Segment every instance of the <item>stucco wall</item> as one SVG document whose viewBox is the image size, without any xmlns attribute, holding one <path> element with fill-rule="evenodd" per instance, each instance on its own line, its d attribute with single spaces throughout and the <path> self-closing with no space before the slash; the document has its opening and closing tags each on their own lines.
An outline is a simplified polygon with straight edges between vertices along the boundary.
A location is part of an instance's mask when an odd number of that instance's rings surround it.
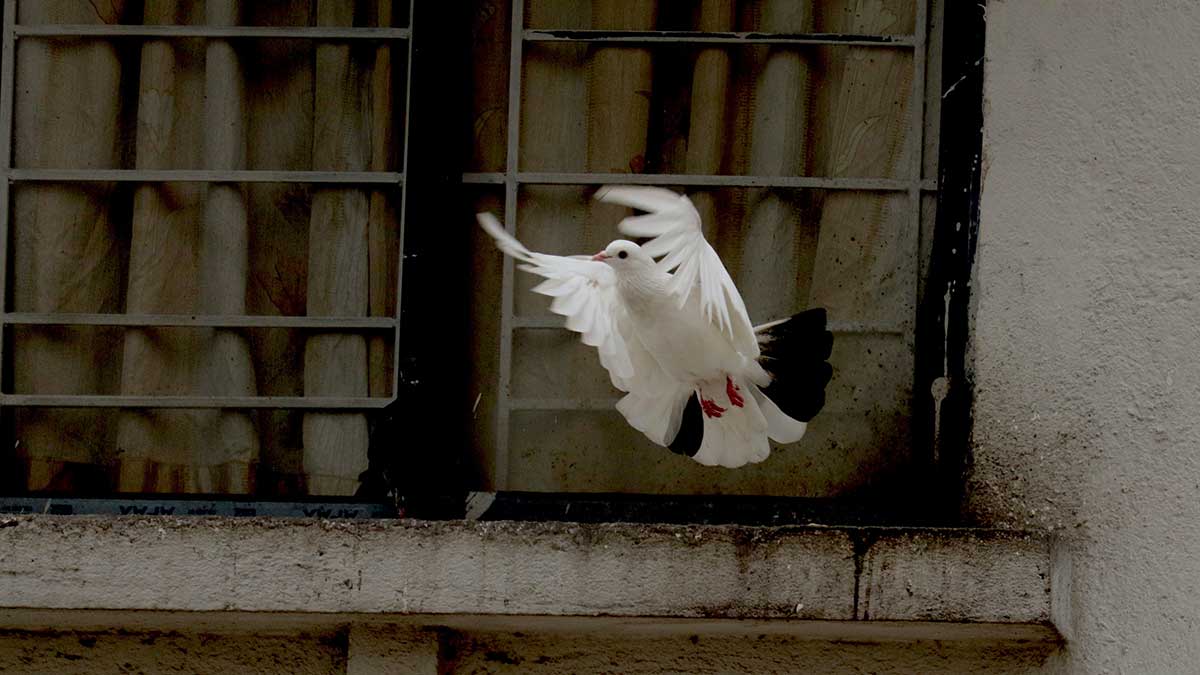
<svg viewBox="0 0 1200 675">
<path fill-rule="evenodd" d="M 1196 672 L 1200 659 L 1200 309 L 1200 40 L 1200 2 L 1173 2 L 992 0 L 988 3 L 984 180 L 975 294 L 976 426 L 968 511 L 986 524 L 1054 528 L 1071 550 L 1073 580 L 1067 650 L 1055 662 L 1065 672 Z"/>
</svg>

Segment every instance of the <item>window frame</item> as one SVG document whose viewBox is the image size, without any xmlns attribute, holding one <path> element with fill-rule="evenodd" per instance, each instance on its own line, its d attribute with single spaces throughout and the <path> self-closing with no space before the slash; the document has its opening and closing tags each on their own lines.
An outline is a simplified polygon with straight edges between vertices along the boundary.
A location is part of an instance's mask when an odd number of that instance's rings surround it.
<svg viewBox="0 0 1200 675">
<path fill-rule="evenodd" d="M 133 513 L 160 513 L 173 502 L 205 501 L 224 514 L 336 517 L 411 517 L 434 520 L 464 518 L 596 522 L 728 523 L 763 525 L 813 522 L 870 525 L 955 523 L 969 448 L 971 392 L 969 365 L 969 291 L 979 215 L 983 104 L 982 85 L 986 5 L 943 2 L 942 93 L 938 151 L 937 204 L 929 271 L 917 308 L 913 414 L 913 435 L 916 478 L 903 492 L 826 498 L 583 493 L 473 492 L 466 488 L 469 410 L 453 410 L 467 383 L 466 336 L 471 326 L 466 311 L 446 298 L 465 298 L 469 288 L 469 235 L 458 223 L 472 222 L 466 190 L 484 183 L 505 186 L 505 223 L 515 224 L 517 179 L 462 172 L 461 153 L 448 151 L 449 139 L 463 139 L 469 98 L 469 58 L 464 7 L 414 0 L 410 3 L 408 99 L 397 321 L 395 384 L 392 401 L 371 420 L 376 431 L 389 419 L 408 427 L 403 444 L 388 447 L 374 433 L 362 487 L 355 498 L 284 502 L 233 495 L 180 499 L 149 496 L 102 500 L 69 497 L 0 499 L 0 512 L 18 501 L 41 513 L 70 503 L 74 513 L 126 513 L 114 504 L 136 505 Z M 587 182 L 618 180 L 648 184 L 678 184 L 696 180 L 696 176 L 590 175 Z M 11 109 L 11 31 L 6 29 L 0 79 L 9 78 L 0 107 Z M 519 47 L 525 34 L 552 41 L 581 36 L 581 31 L 514 30 L 512 44 Z M 793 43 L 852 44 L 863 36 L 776 36 Z M 693 40 L 698 36 L 658 31 L 616 36 L 617 41 L 645 41 L 655 36 Z M 920 153 L 915 153 L 915 178 L 901 180 L 918 201 L 924 190 Z M 509 116 L 519 120 L 520 81 L 510 70 Z M 919 1 L 917 23 L 921 48 L 913 53 L 925 61 L 926 3 Z M 916 113 L 924 128 L 925 78 L 914 78 Z M 939 405 L 928 393 L 940 378 L 951 383 Z M 791 187 L 830 187 L 818 178 L 793 178 Z M 516 174 L 515 138 L 509 137 L 508 173 Z M 0 181 L 0 208 L 8 208 L 9 181 Z M 739 35 L 718 35 L 717 43 L 745 43 Z M 11 132 L 0 133 L 0 150 L 11 150 Z M 16 0 L 5 0 L 6 28 L 10 18 Z M 590 40 L 618 31 L 583 31 Z M 525 3 L 514 0 L 513 15 L 519 21 Z M 6 279 L 6 261 L 0 261 L 0 294 Z M 919 208 L 913 224 L 920 227 Z"/>
<path fill-rule="evenodd" d="M 901 490 L 826 498 L 718 495 L 667 495 L 565 492 L 469 491 L 460 483 L 437 489 L 420 480 L 396 480 L 389 488 L 399 515 L 426 519 L 467 518 L 546 521 L 782 524 L 811 522 L 872 525 L 957 523 L 970 433 L 971 388 L 968 357 L 969 325 L 969 285 L 979 220 L 980 158 L 982 150 L 982 83 L 986 5 L 943 2 L 942 83 L 936 188 L 937 202 L 929 271 L 922 296 L 918 298 L 915 337 L 913 404 L 913 479 Z M 467 203 L 465 188 L 500 184 L 505 190 L 503 223 L 511 233 L 516 223 L 517 191 L 522 184 L 600 184 L 612 181 L 637 184 L 727 186 L 830 187 L 902 181 L 912 200 L 928 191 L 923 175 L 921 151 L 914 154 L 910 178 L 891 181 L 797 177 L 762 181 L 762 177 L 643 174 L 559 174 L 519 171 L 513 120 L 519 120 L 521 49 L 527 40 L 564 42 L 573 39 L 620 44 L 703 40 L 720 44 L 780 43 L 791 44 L 910 45 L 923 77 L 914 77 L 912 97 L 916 129 L 924 130 L 926 34 L 929 26 L 928 2 L 917 2 L 916 35 L 911 40 L 824 34 L 707 34 L 673 31 L 618 31 L 527 29 L 512 31 L 508 89 L 509 119 L 505 172 L 497 174 L 463 173 L 461 182 L 444 186 L 448 194 L 458 194 L 456 202 Z M 439 472 L 458 470 L 461 477 L 467 454 L 465 440 L 458 440 L 462 454 L 426 476 L 436 484 Z M 509 27 L 523 26 L 523 1 L 514 0 Z M 390 464 L 389 472 L 398 478 L 408 472 L 401 452 Z M 511 303 L 513 261 L 505 258 L 506 302 Z M 439 360 L 437 351 L 412 356 L 418 362 Z M 948 381 L 943 399 L 935 402 L 934 387 Z M 920 228 L 919 201 L 911 222 Z"/>
<path fill-rule="evenodd" d="M 29 25 L 18 23 L 18 3 L 35 0 L 3 0 L 0 34 L 0 175 L 0 425 L 10 419 L 13 408 L 170 409 L 270 409 L 361 412 L 368 415 L 395 402 L 401 386 L 401 297 L 404 274 L 404 237 L 412 182 L 408 179 L 414 45 L 414 17 L 419 0 L 402 2 L 404 25 L 367 27 L 138 24 L 65 24 Z M 390 316 L 276 316 L 272 315 L 21 312 L 9 311 L 9 264 L 12 253 L 12 187 L 13 183 L 54 182 L 80 185 L 98 182 L 145 183 L 289 183 L 399 190 L 395 227 L 400 248 L 393 271 L 397 305 Z M 111 43 L 152 39 L 197 39 L 228 41 L 278 39 L 296 40 L 314 48 L 324 40 L 339 44 L 390 44 L 393 62 L 404 69 L 404 93 L 392 98 L 405 106 L 394 113 L 404 122 L 394 141 L 402 151 L 399 168 L 359 171 L 244 169 L 104 169 L 16 168 L 14 158 L 16 71 L 16 46 L 19 39 L 101 40 Z M 137 327 L 276 328 L 392 335 L 391 396 L 277 396 L 77 394 L 11 394 L 11 369 L 7 368 L 13 350 L 10 326 L 98 326 Z M 215 513 L 230 515 L 329 513 L 380 514 L 384 503 L 355 503 L 352 497 L 272 500 L 243 495 L 167 494 L 115 495 L 97 499 L 56 494 L 16 496 L 5 494 L 9 486 L 0 482 L 0 513 L 56 512 L 61 513 Z M 11 429 L 0 428 L 0 440 L 11 442 Z"/>
</svg>

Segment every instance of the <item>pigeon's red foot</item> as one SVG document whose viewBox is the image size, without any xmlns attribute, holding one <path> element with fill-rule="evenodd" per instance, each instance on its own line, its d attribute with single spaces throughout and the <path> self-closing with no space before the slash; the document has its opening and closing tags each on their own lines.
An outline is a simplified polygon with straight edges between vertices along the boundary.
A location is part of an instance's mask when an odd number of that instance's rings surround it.
<svg viewBox="0 0 1200 675">
<path fill-rule="evenodd" d="M 713 418 L 719 418 L 725 412 L 725 408 L 720 407 L 714 400 L 705 399 L 700 396 L 701 405 L 703 413 L 708 417 Z"/>
<path fill-rule="evenodd" d="M 733 406 L 740 407 L 744 407 L 744 399 L 740 394 L 738 388 L 727 375 L 727 381 L 726 392 L 730 402 Z"/>
</svg>

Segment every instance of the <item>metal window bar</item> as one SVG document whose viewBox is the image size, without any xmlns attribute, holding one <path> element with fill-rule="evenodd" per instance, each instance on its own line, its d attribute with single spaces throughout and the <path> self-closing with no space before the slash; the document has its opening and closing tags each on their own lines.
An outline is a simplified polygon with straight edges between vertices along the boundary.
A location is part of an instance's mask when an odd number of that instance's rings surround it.
<svg viewBox="0 0 1200 675">
<path fill-rule="evenodd" d="M 652 174 L 541 172 L 518 172 L 514 180 L 521 185 L 595 185 L 614 184 L 705 187 L 737 187 L 809 189 L 864 191 L 906 192 L 912 187 L 912 181 L 907 179 L 801 176 L 708 175 L 702 174 Z M 462 173 L 462 181 L 468 184 L 505 185 L 510 178 L 504 173 L 494 172 Z M 919 190 L 936 191 L 936 179 L 921 179 Z"/>
<path fill-rule="evenodd" d="M 8 249 L 10 238 L 9 230 L 11 182 L 9 176 L 12 170 L 12 144 L 14 101 L 16 0 L 4 0 L 2 32 L 0 39 L 0 153 L 4 175 L 0 183 L 0 313 L 7 310 Z M 5 319 L 0 315 L 0 396 L 4 395 L 2 386 L 5 379 Z M 0 408 L 5 404 L 0 397 Z"/>
<path fill-rule="evenodd" d="M 730 32 L 601 30 L 579 29 L 526 29 L 522 31 L 523 40 L 531 42 L 582 42 L 637 45 L 657 44 L 672 45 L 720 45 L 741 46 L 756 45 L 781 46 L 822 45 L 857 46 L 889 48 L 912 48 L 919 44 L 915 36 L 901 35 L 876 35 L 809 33 Z"/>
<path fill-rule="evenodd" d="M 923 162 L 925 119 L 925 90 L 927 43 L 928 5 L 930 0 L 918 0 L 915 4 L 914 33 L 915 44 L 913 53 L 911 89 L 909 107 L 910 125 L 906 148 L 910 162 L 908 198 L 909 204 L 909 227 L 912 234 L 913 248 L 911 254 L 914 261 L 915 277 L 913 281 L 913 313 L 909 315 L 909 329 L 905 334 L 909 350 L 915 350 L 915 308 L 920 306 L 921 299 L 919 295 L 921 267 L 920 260 L 922 205 Z"/>
<path fill-rule="evenodd" d="M 921 193 L 936 192 L 936 180 L 922 177 L 925 117 L 924 103 L 929 0 L 915 2 L 914 35 L 845 35 L 839 34 L 715 33 L 696 31 L 639 31 L 524 29 L 523 0 L 512 0 L 509 72 L 506 165 L 505 173 L 464 173 L 461 180 L 468 184 L 503 184 L 505 188 L 504 226 L 515 235 L 519 186 L 523 184 L 596 185 L 612 183 L 704 187 L 749 187 L 906 192 L 909 204 L 909 226 L 914 233 L 914 259 L 920 261 Z M 675 174 L 618 174 L 551 172 L 523 172 L 519 170 L 521 72 L 524 42 L 606 43 L 611 46 L 656 44 L 685 46 L 694 45 L 826 45 L 913 49 L 907 151 L 910 162 L 907 179 L 800 176 L 750 176 Z M 617 399 L 513 398 L 510 393 L 515 328 L 563 329 L 560 323 L 549 317 L 518 317 L 514 315 L 514 262 L 504 257 L 501 302 L 501 334 L 494 480 L 497 491 L 508 488 L 510 414 L 516 410 L 610 410 Z M 907 335 L 910 348 L 913 343 L 911 320 L 901 327 L 830 323 L 831 331 L 843 333 L 879 333 Z M 914 293 L 919 286 L 920 264 L 916 265 Z"/>
<path fill-rule="evenodd" d="M 395 41 L 408 39 L 410 33 L 408 28 L 376 27 L 345 27 L 309 26 L 281 27 L 181 25 L 91 24 L 56 24 L 52 25 L 17 25 L 13 26 L 15 37 L 62 38 L 200 38 L 229 39 L 289 39 L 335 41 Z"/>
<path fill-rule="evenodd" d="M 16 22 L 18 0 L 3 0 L 3 25 L 0 40 L 0 153 L 3 157 L 0 185 L 0 384 L 4 381 L 6 363 L 5 330 L 10 325 L 271 328 L 294 328 L 339 332 L 388 330 L 393 333 L 392 397 L 371 397 L 44 395 L 11 394 L 0 390 L 0 407 L 174 408 L 319 409 L 369 410 L 382 408 L 394 401 L 399 387 L 400 306 L 392 317 L 323 317 L 211 315 L 103 314 L 8 312 L 7 290 L 10 231 L 10 193 L 13 182 L 186 182 L 291 183 L 404 186 L 408 164 L 409 110 L 411 106 L 412 32 L 415 1 L 409 3 L 408 28 L 279 27 L 152 25 L 21 25 Z M 407 42 L 402 172 L 277 171 L 273 170 L 154 170 L 18 169 L 12 163 L 15 80 L 15 43 L 18 38 L 162 38 L 265 39 L 278 38 L 330 41 L 403 41 Z M 407 190 L 402 190 L 397 227 L 401 247 L 405 228 Z M 396 270 L 397 299 L 403 274 L 403 255 L 399 255 Z"/>
<path fill-rule="evenodd" d="M 511 235 L 516 232 L 519 162 L 521 82 L 523 57 L 524 0 L 511 0 L 508 102 L 504 216 L 504 226 Z M 510 417 L 510 395 L 514 325 L 514 262 L 510 256 L 504 256 L 502 271 L 501 310 L 501 335 L 499 377 L 497 396 L 497 431 L 494 464 L 495 468 L 494 487 L 498 490 L 506 490 L 508 483 Z"/>
<path fill-rule="evenodd" d="M 12 168 L 7 171 L 7 179 L 12 182 L 205 182 L 346 184 L 357 185 L 377 184 L 382 185 L 403 185 L 404 173 L 363 171 L 359 172 L 267 170 L 207 170 L 87 169 L 20 169 Z"/>
</svg>

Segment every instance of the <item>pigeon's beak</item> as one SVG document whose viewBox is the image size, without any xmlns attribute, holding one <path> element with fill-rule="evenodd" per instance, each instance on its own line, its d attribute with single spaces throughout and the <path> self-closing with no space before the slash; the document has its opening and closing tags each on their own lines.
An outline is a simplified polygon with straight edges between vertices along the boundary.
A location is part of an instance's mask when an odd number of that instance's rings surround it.
<svg viewBox="0 0 1200 675">
<path fill-rule="evenodd" d="M 601 251 L 592 256 L 592 261 L 600 261 L 602 262 L 606 260 L 610 257 L 603 251 Z"/>
</svg>

